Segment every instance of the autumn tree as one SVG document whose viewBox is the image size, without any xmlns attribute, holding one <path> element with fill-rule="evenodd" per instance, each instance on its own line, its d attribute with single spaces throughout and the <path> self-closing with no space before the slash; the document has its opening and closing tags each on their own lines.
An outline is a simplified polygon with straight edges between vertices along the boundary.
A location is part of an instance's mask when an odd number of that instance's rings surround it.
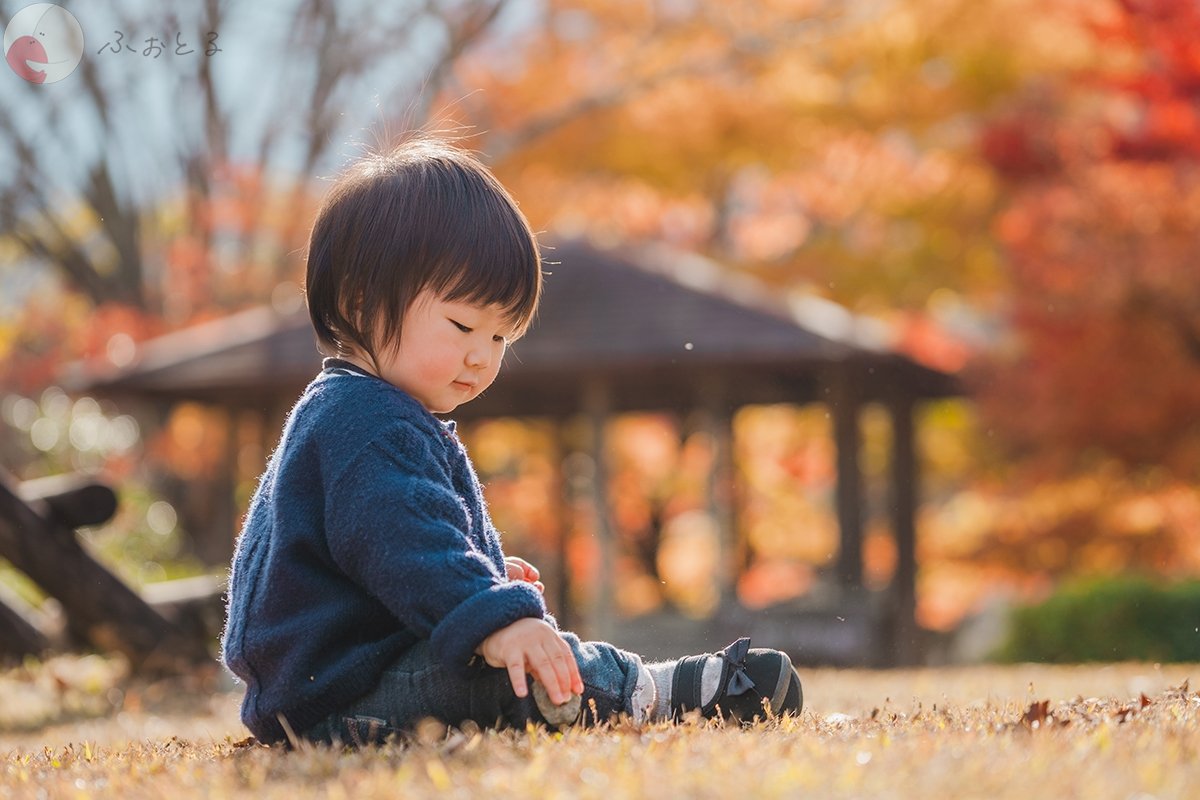
<svg viewBox="0 0 1200 800">
<path fill-rule="evenodd" d="M 1034 75 L 1060 73 L 1064 57 L 1051 39 L 1030 34 L 1039 20 L 1036 3 L 911 0 L 883 4 L 810 2 L 613 4 L 562 0 L 546 4 L 546 13 L 524 33 L 528 45 L 498 54 L 483 48 L 457 65 L 455 90 L 464 92 L 463 112 L 479 129 L 478 141 L 539 228 L 621 241 L 663 241 L 710 255 L 782 289 L 816 291 L 862 311 L 925 310 L 948 298 L 995 307 L 1004 289 L 990 223 L 999 201 L 994 174 L 973 146 L 980 116 Z"/>
<path fill-rule="evenodd" d="M 1077 32 L 1066 40 L 1090 56 L 1064 80 L 1035 80 L 996 109 L 978 142 L 1002 182 L 1007 201 L 995 223 L 1008 275 L 1010 336 L 975 377 L 985 421 L 1013 464 L 1004 486 L 974 495 L 986 515 L 959 513 L 955 540 L 956 557 L 1041 582 L 1070 575 L 1141 570 L 1179 576 L 1200 571 L 1200 495 L 1194 486 L 1200 467 L 1200 294 L 1194 251 L 1200 220 L 1200 57 L 1200 8 L 1174 0 L 1114 0 L 1102 3 L 1055 3 L 1046 11 Z"/>
<path fill-rule="evenodd" d="M 1046 458 L 1062 469 L 1112 457 L 1134 468 L 1161 465 L 1180 478 L 1195 478 L 1200 465 L 1200 288 L 1195 261 L 1195 233 L 1200 227 L 1200 49 L 1200 10 L 1192 3 L 1173 0 L 1122 0 L 1075 9 L 1104 58 L 1067 85 L 1033 87 L 997 118 L 981 140 L 983 150 L 1007 182 L 1013 198 L 996 224 L 1012 279 L 1012 320 L 1017 336 L 1007 365 L 984 387 L 996 422 L 1023 453 Z"/>
</svg>

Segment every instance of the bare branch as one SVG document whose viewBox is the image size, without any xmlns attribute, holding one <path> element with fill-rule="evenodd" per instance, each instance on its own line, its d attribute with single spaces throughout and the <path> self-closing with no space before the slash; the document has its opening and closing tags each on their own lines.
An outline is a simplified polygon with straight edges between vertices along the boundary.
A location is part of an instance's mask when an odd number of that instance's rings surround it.
<svg viewBox="0 0 1200 800">
<path fill-rule="evenodd" d="M 84 190 L 84 195 L 99 220 L 99 224 L 117 253 L 117 275 L 115 295 L 133 302 L 137 307 L 145 308 L 145 298 L 142 280 L 142 256 L 139 242 L 140 220 L 136 210 L 122 205 L 116 195 L 107 162 L 101 159 L 90 170 L 88 183 Z"/>
<path fill-rule="evenodd" d="M 507 4 L 507 0 L 496 0 L 482 4 L 457 23 L 444 20 L 447 24 L 449 42 L 431 69 L 417 99 L 417 104 L 414 109 L 416 119 L 424 121 L 429 119 L 433 99 L 440 94 L 454 65 L 472 45 L 476 43 L 491 27 Z"/>
</svg>

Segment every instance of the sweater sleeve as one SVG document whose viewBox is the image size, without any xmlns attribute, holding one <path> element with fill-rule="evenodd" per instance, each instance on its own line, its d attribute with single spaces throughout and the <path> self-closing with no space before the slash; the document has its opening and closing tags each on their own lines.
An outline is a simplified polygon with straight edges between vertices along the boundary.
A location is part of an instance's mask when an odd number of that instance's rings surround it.
<svg viewBox="0 0 1200 800">
<path fill-rule="evenodd" d="M 547 610 L 539 593 L 529 584 L 508 581 L 488 556 L 471 543 L 469 514 L 429 450 L 407 459 L 374 442 L 362 450 L 345 469 L 326 500 L 326 533 L 331 556 L 348 577 L 386 606 L 401 622 L 422 637 L 429 638 L 436 657 L 449 668 L 464 668 L 481 642 L 492 633 L 524 617 L 543 618 Z"/>
</svg>

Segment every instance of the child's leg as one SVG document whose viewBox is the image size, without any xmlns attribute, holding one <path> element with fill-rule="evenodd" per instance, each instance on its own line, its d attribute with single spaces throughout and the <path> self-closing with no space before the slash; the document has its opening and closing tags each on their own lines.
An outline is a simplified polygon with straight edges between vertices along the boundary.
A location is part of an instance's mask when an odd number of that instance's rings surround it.
<svg viewBox="0 0 1200 800">
<path fill-rule="evenodd" d="M 470 719 L 482 726 L 524 726 L 527 722 L 546 723 L 535 702 L 532 692 L 524 698 L 516 698 L 506 670 L 489 667 L 481 662 L 466 675 L 448 669 L 434 659 L 428 643 L 423 641 L 409 649 L 387 669 L 375 689 L 301 735 L 311 740 L 355 745 L 381 741 L 391 734 L 411 731 L 421 719 L 433 718 L 454 726 Z M 563 633 L 577 660 L 585 688 L 580 722 L 591 725 L 620 713 L 629 713 L 638 719 L 646 718 L 654 697 L 652 679 L 637 656 L 603 642 L 582 642 L 575 634 Z"/>
<path fill-rule="evenodd" d="M 629 714 L 636 720 L 672 720 L 691 710 L 698 710 L 703 717 L 724 716 L 748 721 L 769 714 L 799 714 L 803 700 L 800 678 L 786 655 L 778 650 L 751 647 L 749 638 L 740 639 L 718 652 L 686 657 L 679 660 L 643 665 L 640 657 L 603 642 L 580 642 L 574 634 L 563 633 L 576 655 L 585 686 L 582 723 L 591 724 L 621 712 Z M 555 719 L 560 708 L 553 707 L 543 695 L 539 711 L 558 726 L 574 719 Z"/>
<path fill-rule="evenodd" d="M 465 673 L 449 669 L 435 659 L 428 641 L 421 641 L 400 656 L 383 674 L 373 690 L 303 734 L 309 740 L 356 745 L 380 742 L 392 734 L 411 732 L 421 720 L 432 718 L 453 726 L 471 720 L 482 726 L 524 725 L 527 720 L 539 721 L 532 697 L 521 699 L 514 696 L 506 671 L 489 667 L 480 659 Z"/>
<path fill-rule="evenodd" d="M 762 711 L 765 700 L 774 713 L 799 713 L 803 703 L 799 678 L 785 655 L 773 650 L 749 649 L 749 640 L 740 640 L 721 652 L 645 666 L 639 656 L 603 642 L 586 642 L 566 631 L 562 635 L 574 652 L 585 687 L 579 723 L 589 725 L 605 721 L 619 714 L 629 714 L 635 721 L 673 719 L 689 709 L 699 709 L 705 717 L 720 713 L 747 719 Z M 374 690 L 303 734 L 309 740 L 361 744 L 381 740 L 391 733 L 410 731 L 420 720 L 431 717 L 454 726 L 470 719 L 482 726 L 523 726 L 528 722 L 546 722 L 531 692 L 526 698 L 516 698 L 506 671 L 480 663 L 467 675 L 447 669 L 433 658 L 428 642 L 420 642 L 393 663 Z"/>
<path fill-rule="evenodd" d="M 580 722 L 590 725 L 605 721 L 618 714 L 628 714 L 636 721 L 647 719 L 652 709 L 655 696 L 653 678 L 638 655 L 618 648 L 606 642 L 581 641 L 575 633 L 562 632 L 563 639 L 567 641 L 575 656 L 585 688 L 582 698 L 582 711 Z"/>
</svg>

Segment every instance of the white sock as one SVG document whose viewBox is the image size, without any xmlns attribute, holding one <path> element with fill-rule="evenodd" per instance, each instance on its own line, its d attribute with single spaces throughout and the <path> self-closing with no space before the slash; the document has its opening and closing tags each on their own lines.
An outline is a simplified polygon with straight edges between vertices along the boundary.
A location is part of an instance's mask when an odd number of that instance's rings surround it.
<svg viewBox="0 0 1200 800">
<path fill-rule="evenodd" d="M 672 702 L 671 691 L 675 670 L 678 660 L 650 664 L 645 667 L 652 677 L 656 691 L 654 702 L 650 715 L 651 721 L 670 719 Z M 719 656 L 711 656 L 704 662 L 701 680 L 701 704 L 706 704 L 715 696 L 718 690 L 723 661 Z"/>
<path fill-rule="evenodd" d="M 674 671 L 677 661 L 669 661 L 650 664 L 647 668 L 652 677 L 656 690 L 655 702 L 650 715 L 650 719 L 655 721 L 667 719 L 670 715 L 671 689 Z"/>
<path fill-rule="evenodd" d="M 639 661 L 638 667 L 639 673 L 631 698 L 631 715 L 635 723 L 640 723 L 653 717 L 658 693 L 656 682 L 652 673 L 646 666 Z"/>
</svg>

